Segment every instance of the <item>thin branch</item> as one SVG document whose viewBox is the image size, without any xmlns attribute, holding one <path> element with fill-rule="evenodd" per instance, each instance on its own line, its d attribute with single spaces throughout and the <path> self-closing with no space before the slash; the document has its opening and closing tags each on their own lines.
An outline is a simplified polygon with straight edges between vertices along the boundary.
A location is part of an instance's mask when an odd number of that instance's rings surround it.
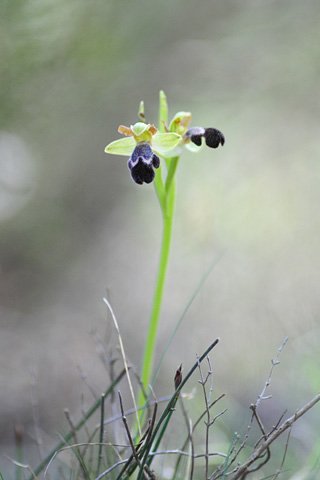
<svg viewBox="0 0 320 480">
<path fill-rule="evenodd" d="M 187 452 L 179 449 L 174 449 L 172 450 L 159 451 L 153 452 L 152 451 L 148 454 L 151 456 L 164 455 L 168 454 L 175 455 L 179 455 L 189 457 L 191 452 Z M 224 458 L 228 455 L 221 452 L 210 452 L 209 455 L 210 457 L 217 456 Z M 194 454 L 193 457 L 195 459 L 204 458 L 206 454 L 204 452 L 203 454 L 199 453 L 200 454 Z"/>
<path fill-rule="evenodd" d="M 200 423 L 203 418 L 206 414 L 206 410 L 205 409 L 197 419 L 193 426 L 193 432 L 194 432 L 196 428 Z M 220 400 L 227 394 L 223 393 L 213 401 L 211 403 L 209 406 L 209 410 L 210 409 Z M 178 457 L 174 470 L 174 475 L 176 475 L 177 472 L 181 461 L 181 457 Z M 186 447 L 189 440 L 189 436 L 187 436 L 181 448 L 181 451 L 184 451 Z M 174 479 L 175 477 L 176 476 L 173 476 Z"/>
<path fill-rule="evenodd" d="M 175 450 L 169 450 L 163 451 L 149 452 L 149 455 L 153 457 L 154 456 L 171 454 L 189 457 L 191 453 L 181 450 L 177 449 Z M 119 466 L 124 464 L 128 462 L 130 459 L 123 459 L 118 462 L 99 475 L 95 480 L 102 480 L 102 478 L 106 477 L 110 472 Z M 227 455 L 221 452 L 212 452 L 214 453 L 209 453 L 209 456 L 219 456 L 225 458 Z M 206 454 L 196 454 L 192 457 L 195 459 L 203 458 Z M 67 447 L 65 448 L 69 448 L 71 447 Z"/>
<path fill-rule="evenodd" d="M 64 437 L 62 441 L 57 444 L 56 446 L 34 470 L 36 476 L 43 470 L 54 455 L 58 451 L 65 446 L 67 442 L 71 439 L 73 434 L 70 430 Z M 100 397 L 87 411 L 81 420 L 77 424 L 75 427 L 76 431 L 80 430 L 80 429 L 92 415 L 99 407 L 101 402 Z M 125 369 L 123 369 L 117 377 L 108 388 L 105 392 L 106 397 L 112 392 L 114 388 L 121 380 L 125 373 Z M 29 480 L 33 480 L 33 475 L 27 479 Z"/>
<path fill-rule="evenodd" d="M 277 423 L 272 429 L 269 433 L 268 435 L 271 435 L 269 434 L 273 433 L 273 431 L 277 430 L 283 418 L 287 412 L 287 410 L 285 410 L 281 415 Z"/>
<path fill-rule="evenodd" d="M 4 457 L 16 466 L 20 467 L 21 468 L 27 469 L 30 473 L 31 474 L 31 478 L 35 480 L 38 480 L 38 478 L 35 473 L 32 469 L 28 464 L 24 464 L 17 461 L 13 459 L 12 459 L 6 455 L 4 455 Z"/>
<path fill-rule="evenodd" d="M 75 447 L 76 451 L 76 455 L 79 461 L 80 466 L 82 470 L 83 474 L 87 480 L 90 480 L 90 475 L 86 467 L 83 456 L 79 447 Z M 70 413 L 68 409 L 65 409 L 64 412 L 67 420 L 70 426 L 70 427 L 75 444 L 79 444 L 79 442 L 77 436 L 76 429 L 74 424 Z"/>
<path fill-rule="evenodd" d="M 148 462 L 146 463 L 150 466 L 153 457 L 148 457 L 152 445 L 159 431 L 158 437 L 155 444 L 155 449 L 157 450 L 165 431 L 172 414 L 181 390 L 188 381 L 191 376 L 198 367 L 198 360 L 189 371 L 178 387 L 175 391 L 162 414 L 155 427 L 150 441 L 150 445 L 145 449 L 143 460 L 143 463 Z M 205 359 L 210 352 L 219 342 L 219 338 L 217 338 L 207 349 L 202 355 L 199 360 L 200 363 Z M 160 428 L 163 422 L 164 424 L 160 432 L 159 433 Z"/>
<path fill-rule="evenodd" d="M 265 429 L 259 416 L 257 412 L 257 408 L 256 405 L 251 404 L 250 408 L 253 412 L 255 418 L 262 433 L 262 437 L 256 442 L 255 448 L 258 446 L 263 439 L 266 440 L 267 436 Z M 245 473 L 241 479 L 242 480 L 244 480 L 246 475 L 255 471 L 257 471 L 263 467 L 270 459 L 271 457 L 271 453 L 270 448 L 267 448 L 267 451 L 265 455 L 265 451 L 261 457 L 261 458 L 266 457 L 257 465 L 256 465 L 250 469 Z"/>
<path fill-rule="evenodd" d="M 232 478 L 232 480 L 236 480 L 241 478 L 242 476 L 257 459 L 262 455 L 264 451 L 268 449 L 271 444 L 285 431 L 289 428 L 301 417 L 314 406 L 314 405 L 320 401 L 320 393 L 300 409 L 296 411 L 296 413 L 290 417 L 276 430 L 258 447 L 244 464 L 240 467 Z"/>
<path fill-rule="evenodd" d="M 190 444 L 190 448 L 191 454 L 189 458 L 190 458 L 190 462 L 187 465 L 187 473 L 188 471 L 188 467 L 190 464 L 190 472 L 189 479 L 191 480 L 193 479 L 194 467 L 194 450 L 193 433 L 192 422 L 190 418 L 189 425 L 189 430 Z"/>
<path fill-rule="evenodd" d="M 225 414 L 227 410 L 226 408 L 220 412 L 214 416 L 214 417 L 211 421 L 209 426 L 212 426 L 215 422 L 217 419 L 218 418 L 224 414 L 224 412 Z"/>
<path fill-rule="evenodd" d="M 99 443 L 100 443 L 98 455 L 98 460 L 97 471 L 96 476 L 98 476 L 100 471 L 100 467 L 102 458 L 102 445 L 104 441 L 104 410 L 105 396 L 103 393 L 101 396 L 101 400 L 100 419 L 100 426 Z"/>
<path fill-rule="evenodd" d="M 292 429 L 292 425 L 289 429 L 289 430 L 285 447 L 284 453 L 281 464 L 276 474 L 273 479 L 273 480 L 277 480 L 276 479 L 282 471 L 286 456 L 288 448 L 290 437 Z"/>
<path fill-rule="evenodd" d="M 266 439 L 267 437 L 267 435 L 265 431 L 264 427 L 260 418 L 257 412 L 257 408 L 256 404 L 251 404 L 250 407 L 261 431 L 263 435 L 263 438 Z"/>
<path fill-rule="evenodd" d="M 267 380 L 261 393 L 258 397 L 256 403 L 256 408 L 257 408 L 261 400 L 271 398 L 271 396 L 269 396 L 265 397 L 265 393 L 271 382 L 272 372 L 273 374 L 274 367 L 280 363 L 278 359 L 283 348 L 286 344 L 287 343 L 288 337 L 286 337 L 279 348 L 275 357 L 271 362 L 272 364 Z"/>
<path fill-rule="evenodd" d="M 188 433 L 188 437 L 187 437 L 190 443 L 191 453 L 191 461 L 190 476 L 190 480 L 192 480 L 193 476 L 194 466 L 194 450 L 193 433 L 193 429 L 192 425 L 191 420 L 189 420 L 184 404 L 182 397 L 181 396 L 179 397 L 181 408 L 183 413 L 183 417 L 185 421 Z M 175 468 L 175 473 L 176 475 L 177 471 Z"/>
<path fill-rule="evenodd" d="M 224 475 L 224 479 L 227 474 L 227 470 L 233 460 L 229 462 L 229 460 L 231 456 L 235 450 L 237 444 L 241 437 L 237 434 L 235 434 L 234 437 L 233 441 L 232 441 L 227 454 L 225 455 L 226 459 L 220 466 L 216 468 L 216 469 L 211 475 L 209 479 L 210 480 L 216 479 L 220 477 L 222 475 Z"/>
<path fill-rule="evenodd" d="M 209 378 L 212 373 L 210 368 L 205 379 L 203 377 L 201 366 L 199 360 L 199 356 L 197 355 L 198 366 L 200 378 L 199 382 L 202 386 L 203 394 L 205 402 L 205 410 L 207 419 L 205 423 L 206 427 L 205 448 L 205 478 L 208 479 L 209 473 L 209 439 L 210 417 L 210 412 L 207 394 L 206 389 L 206 384 Z M 208 356 L 207 359 L 208 361 Z"/>
<path fill-rule="evenodd" d="M 146 431 L 141 438 L 136 448 L 136 451 L 139 451 L 139 455 L 141 452 L 141 448 L 145 441 L 145 444 L 142 449 L 149 445 L 145 440 L 147 437 L 149 442 L 150 440 L 150 436 L 152 433 L 151 425 L 153 427 L 155 419 L 156 418 L 153 418 Z M 133 472 L 136 466 L 136 465 L 131 466 L 132 461 L 134 457 L 133 453 L 126 461 L 121 463 L 125 463 L 125 465 L 118 476 L 117 479 L 119 478 L 123 479 L 122 474 L 127 471 L 129 472 L 128 475 L 130 476 Z M 154 417 L 155 415 L 155 410 L 154 412 Z M 156 406 L 155 409 L 156 411 Z"/>
<path fill-rule="evenodd" d="M 127 377 L 130 391 L 134 407 L 136 414 L 136 419 L 139 431 L 140 438 L 142 434 L 137 407 L 137 406 L 133 389 L 130 377 L 129 370 L 125 354 L 124 348 L 120 331 L 117 321 L 112 308 L 110 304 L 106 298 L 103 298 L 103 300 L 106 304 L 110 312 L 117 332 L 122 356 L 124 365 L 126 372 Z"/>
<path fill-rule="evenodd" d="M 207 355 L 208 367 L 208 371 L 207 376 L 210 377 L 210 385 L 208 399 L 208 403 L 212 402 L 211 401 L 212 394 L 213 390 L 213 371 L 211 365 L 210 357 L 208 356 Z M 210 410 L 210 407 L 209 408 Z"/>
<path fill-rule="evenodd" d="M 121 460 L 114 464 L 105 471 L 98 476 L 95 480 L 100 480 L 105 477 L 113 470 L 119 466 L 127 463 L 129 459 L 123 459 L 125 460 Z"/>
<path fill-rule="evenodd" d="M 82 443 L 65 446 L 56 451 L 53 455 L 49 462 L 44 471 L 44 477 L 46 477 L 51 466 L 56 457 L 62 452 L 69 450 L 71 450 L 75 448 L 93 446 L 100 446 L 100 444 L 96 442 L 84 442 Z M 110 447 L 114 449 L 117 448 L 130 448 L 130 445 L 126 444 L 122 444 L 104 443 L 103 446 L 106 447 Z M 120 463 L 124 463 L 126 460 L 121 461 Z"/>
<path fill-rule="evenodd" d="M 69 410 L 67 409 L 65 409 L 64 412 L 65 415 L 70 427 L 70 431 L 71 430 L 74 442 L 77 444 L 79 443 L 78 440 L 75 426 Z M 79 452 L 80 454 L 80 451 Z"/>
<path fill-rule="evenodd" d="M 271 396 L 266 396 L 265 393 L 271 382 L 271 379 L 275 366 L 279 364 L 279 357 L 282 350 L 286 343 L 287 343 L 288 337 L 286 337 L 278 349 L 277 353 L 274 359 L 270 360 L 272 365 L 268 375 L 267 379 L 263 388 L 261 392 L 258 396 L 255 404 L 252 404 L 250 408 L 253 412 L 249 421 L 246 433 L 244 437 L 242 442 L 229 463 L 228 468 L 233 464 L 238 457 L 241 451 L 243 450 L 247 443 L 255 415 L 253 409 L 257 410 L 259 403 L 260 405 L 261 400 L 265 400 L 271 398 Z M 236 467 L 234 471 L 236 471 L 238 467 Z"/>
<path fill-rule="evenodd" d="M 151 421 L 148 428 L 146 437 L 145 444 L 148 445 L 150 441 L 153 430 L 155 425 L 156 417 L 157 413 L 158 403 L 159 402 L 155 401 L 153 413 Z"/>
<path fill-rule="evenodd" d="M 123 422 L 132 451 L 132 454 L 138 465 L 141 466 L 141 462 L 137 453 L 137 451 L 131 436 L 130 430 L 128 426 L 127 419 L 124 413 L 122 398 L 120 392 L 118 392 L 120 407 Z M 148 478 L 153 478 L 153 474 L 152 477 L 149 473 L 149 471 L 147 475 L 148 468 L 149 467 L 145 466 L 146 467 L 143 472 L 143 475 L 146 480 L 150 479 Z"/>
</svg>

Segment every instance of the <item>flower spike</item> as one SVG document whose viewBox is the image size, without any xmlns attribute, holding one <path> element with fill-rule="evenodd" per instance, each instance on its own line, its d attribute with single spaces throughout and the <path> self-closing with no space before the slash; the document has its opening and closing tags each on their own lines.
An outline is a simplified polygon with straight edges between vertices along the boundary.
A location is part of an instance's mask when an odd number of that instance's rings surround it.
<svg viewBox="0 0 320 480">
<path fill-rule="evenodd" d="M 154 125 L 148 124 L 141 122 L 137 122 L 136 124 L 129 127 L 122 125 L 119 126 L 118 132 L 126 136 L 126 138 L 120 139 L 110 143 L 105 149 L 106 153 L 129 156 L 128 166 L 133 180 L 140 185 L 144 183 L 151 183 L 156 175 L 154 169 L 160 168 L 160 160 L 158 155 L 165 156 L 167 152 L 172 151 L 182 139 L 181 135 L 173 132 L 159 133 L 157 129 Z"/>
<path fill-rule="evenodd" d="M 224 146 L 225 138 L 221 131 L 211 127 L 207 128 L 199 127 L 189 127 L 191 120 L 191 113 L 186 111 L 178 111 L 171 121 L 167 126 L 167 104 L 164 92 L 160 92 L 160 102 L 159 131 L 154 125 L 146 123 L 144 113 L 144 105 L 141 101 L 138 114 L 140 121 L 129 127 L 122 125 L 119 126 L 118 132 L 127 137 L 111 142 L 105 149 L 106 153 L 129 156 L 128 165 L 133 181 L 141 186 L 144 183 L 150 184 L 155 178 L 155 170 L 160 167 L 160 157 L 166 160 L 168 171 L 168 178 L 171 179 L 172 175 L 176 168 L 176 162 L 173 171 L 171 159 L 177 160 L 181 154 L 183 145 L 192 152 L 197 152 L 203 147 L 204 143 L 211 148 L 216 148 L 220 145 Z M 205 142 L 201 141 L 204 137 Z"/>
</svg>

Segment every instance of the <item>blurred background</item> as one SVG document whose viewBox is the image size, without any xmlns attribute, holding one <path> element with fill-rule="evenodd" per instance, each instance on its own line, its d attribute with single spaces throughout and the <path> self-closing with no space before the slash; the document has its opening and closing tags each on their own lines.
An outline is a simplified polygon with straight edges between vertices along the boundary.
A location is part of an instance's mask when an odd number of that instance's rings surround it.
<svg viewBox="0 0 320 480">
<path fill-rule="evenodd" d="M 103 298 L 107 292 L 119 324 L 128 358 L 140 368 L 158 261 L 161 236 L 161 217 L 153 185 L 136 186 L 131 180 L 125 157 L 107 156 L 103 148 L 118 137 L 117 126 L 135 124 L 140 100 L 145 102 L 147 122 L 157 123 L 158 90 L 166 90 L 171 117 L 180 109 L 193 112 L 193 126 L 216 127 L 225 134 L 226 146 L 217 150 L 205 149 L 197 156 L 185 151 L 179 166 L 176 223 L 158 341 L 158 359 L 182 313 L 209 267 L 219 259 L 186 315 L 166 356 L 155 391 L 159 396 L 171 394 L 174 371 L 182 361 L 186 371 L 217 336 L 222 339 L 212 355 L 216 393 L 227 392 L 228 414 L 223 417 L 231 432 L 243 428 L 249 417 L 249 406 L 263 389 L 273 358 L 287 335 L 289 339 L 273 377 L 270 391 L 274 398 L 263 404 L 264 420 L 273 425 L 286 408 L 290 414 L 309 400 L 319 390 L 320 230 L 319 218 L 320 4 L 315 0 L 251 0 L 185 1 L 77 0 L 1 0 L 0 121 L 0 269 L 1 273 L 0 340 L 0 452 L 14 456 L 14 422 L 24 425 L 26 444 L 34 444 L 32 433 L 34 389 L 44 438 L 50 438 L 65 425 L 63 410 L 66 406 L 77 416 L 82 401 L 88 406 L 93 399 L 81 376 L 100 394 L 109 382 L 96 348 L 99 334 L 115 349 L 117 340 Z M 291 475 L 318 454 L 319 406 L 293 428 L 290 446 L 300 457 L 291 456 Z M 2 456 L 2 472 L 11 466 Z"/>
</svg>

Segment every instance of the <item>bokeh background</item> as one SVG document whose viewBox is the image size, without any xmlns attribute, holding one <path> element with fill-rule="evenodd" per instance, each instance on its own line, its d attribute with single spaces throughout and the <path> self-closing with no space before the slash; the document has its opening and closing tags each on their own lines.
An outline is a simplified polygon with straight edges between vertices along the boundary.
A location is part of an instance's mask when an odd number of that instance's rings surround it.
<svg viewBox="0 0 320 480">
<path fill-rule="evenodd" d="M 271 392 L 274 398 L 263 405 L 264 419 L 272 425 L 287 408 L 289 414 L 308 401 L 319 390 L 320 236 L 319 214 L 320 10 L 319 1 L 279 0 L 157 1 L 1 0 L 0 121 L 0 267 L 1 271 L 0 344 L 0 452 L 14 456 L 13 424 L 18 421 L 25 426 L 25 442 L 32 447 L 32 384 L 36 385 L 40 422 L 44 438 L 51 438 L 65 423 L 63 408 L 68 407 L 77 415 L 83 394 L 88 406 L 92 398 L 81 376 L 99 393 L 105 389 L 108 379 L 98 354 L 97 339 L 100 335 L 115 349 L 116 340 L 103 298 L 107 291 L 120 327 L 128 357 L 139 369 L 152 298 L 161 238 L 161 215 L 152 185 L 140 187 L 131 181 L 125 158 L 105 155 L 104 146 L 118 137 L 118 125 L 136 123 L 139 101 L 144 100 L 148 122 L 157 123 L 158 90 L 166 90 L 171 116 L 180 109 L 193 112 L 193 125 L 218 127 L 226 136 L 226 145 L 216 151 L 205 149 L 198 156 L 185 152 L 179 167 L 176 223 L 158 341 L 158 359 L 186 305 L 210 266 L 219 259 L 186 315 L 168 351 L 156 390 L 159 396 L 171 393 L 173 372 L 181 361 L 187 370 L 213 339 L 222 338 L 212 357 L 216 392 L 226 391 L 229 413 L 222 418 L 231 431 L 241 431 L 249 416 L 248 408 L 263 388 L 273 357 L 286 336 L 290 336 L 272 380 Z M 291 477 L 320 454 L 318 406 L 294 427 L 291 438 L 292 454 L 288 461 Z M 11 466 L 2 456 L 2 472 Z"/>
</svg>

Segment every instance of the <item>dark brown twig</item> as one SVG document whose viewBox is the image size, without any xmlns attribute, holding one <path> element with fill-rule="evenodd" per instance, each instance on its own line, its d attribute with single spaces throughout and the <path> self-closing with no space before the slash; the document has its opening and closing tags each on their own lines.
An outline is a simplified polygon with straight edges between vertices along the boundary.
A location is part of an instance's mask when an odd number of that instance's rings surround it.
<svg viewBox="0 0 320 480">
<path fill-rule="evenodd" d="M 75 444 L 78 445 L 79 443 L 75 426 L 72 418 L 70 413 L 68 409 L 64 410 L 65 415 L 70 427 L 70 429 L 72 432 L 72 436 Z M 79 461 L 80 466 L 84 476 L 86 478 L 89 480 L 89 476 L 84 463 L 83 459 L 83 455 L 80 449 L 80 447 L 76 446 L 77 457 Z"/>
<path fill-rule="evenodd" d="M 131 448 L 133 457 L 136 461 L 139 467 L 141 466 L 141 461 L 138 455 L 137 450 L 132 439 L 132 437 L 128 426 L 127 419 L 124 412 L 122 398 L 120 392 L 118 392 L 119 397 L 120 407 L 123 422 L 127 435 Z M 153 473 L 146 464 L 144 467 L 143 475 L 146 480 L 150 480 L 149 479 L 153 480 L 156 478 L 155 477 Z M 139 449 L 141 445 L 141 440 L 138 445 L 138 449 Z"/>
</svg>

